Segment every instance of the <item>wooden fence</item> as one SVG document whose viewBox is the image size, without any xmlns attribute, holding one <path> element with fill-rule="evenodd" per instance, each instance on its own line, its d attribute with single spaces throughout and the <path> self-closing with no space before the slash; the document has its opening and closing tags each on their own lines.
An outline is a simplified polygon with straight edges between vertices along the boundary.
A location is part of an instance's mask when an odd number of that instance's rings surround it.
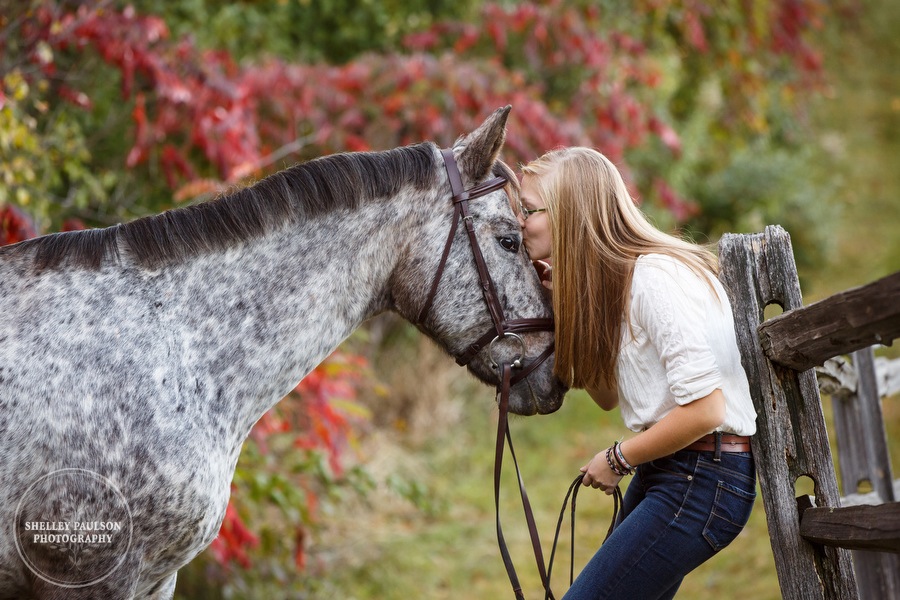
<svg viewBox="0 0 900 600">
<path fill-rule="evenodd" d="M 880 397 L 892 395 L 900 391 L 900 360 L 890 361 L 881 358 L 877 368 L 872 347 L 852 352 L 852 363 L 848 363 L 844 358 L 830 359 L 821 367 L 816 368 L 820 392 L 829 393 L 832 402 L 840 478 L 843 491 L 841 506 L 871 505 L 900 500 L 900 479 L 893 481 Z M 883 600 L 900 599 L 900 554 L 854 550 L 852 556 L 860 598 Z M 864 485 L 872 491 L 867 493 L 859 492 Z"/>
<path fill-rule="evenodd" d="M 736 333 L 758 416 L 757 433 L 751 440 L 783 599 L 813 599 L 900 598 L 900 570 L 896 555 L 882 552 L 900 553 L 900 503 L 895 500 L 879 399 L 872 372 L 870 346 L 900 337 L 900 272 L 803 308 L 790 237 L 780 226 L 770 226 L 761 234 L 724 236 L 719 244 L 720 278 L 728 291 L 734 313 Z M 814 369 L 833 357 L 855 352 L 856 384 L 852 402 L 835 410 L 839 443 L 849 450 L 840 452 L 844 488 L 856 491 L 861 481 L 869 481 L 874 489 L 868 504 L 842 505 Z M 814 483 L 814 495 L 796 498 L 795 485 L 799 477 L 809 477 Z M 783 314 L 765 321 L 763 312 L 768 304 L 781 305 Z"/>
</svg>

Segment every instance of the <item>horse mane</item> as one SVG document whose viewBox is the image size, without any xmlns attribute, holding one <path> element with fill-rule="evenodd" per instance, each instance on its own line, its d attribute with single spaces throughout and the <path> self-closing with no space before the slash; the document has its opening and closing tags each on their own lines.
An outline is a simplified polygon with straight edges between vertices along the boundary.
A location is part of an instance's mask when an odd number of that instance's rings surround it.
<svg viewBox="0 0 900 600">
<path fill-rule="evenodd" d="M 22 255 L 31 253 L 35 270 L 53 269 L 65 265 L 97 270 L 109 259 L 120 259 L 119 249 L 123 245 L 138 264 L 149 269 L 180 262 L 197 255 L 222 250 L 272 231 L 287 222 L 300 221 L 340 209 L 355 210 L 362 202 L 396 194 L 406 184 L 411 183 L 418 189 L 425 189 L 434 184 L 436 174 L 434 144 L 427 142 L 380 152 L 340 153 L 319 158 L 284 169 L 261 180 L 253 185 L 209 201 L 170 210 L 111 227 L 49 234 L 0 249 L 0 255 Z"/>
</svg>

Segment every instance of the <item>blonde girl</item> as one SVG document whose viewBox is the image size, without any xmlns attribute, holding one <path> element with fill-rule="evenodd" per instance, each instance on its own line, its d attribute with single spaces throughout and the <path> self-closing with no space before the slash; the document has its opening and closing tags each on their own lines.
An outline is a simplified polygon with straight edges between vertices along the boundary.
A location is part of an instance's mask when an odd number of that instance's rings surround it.
<svg viewBox="0 0 900 600">
<path fill-rule="evenodd" d="M 755 497 L 755 469 L 748 438 L 755 433 L 755 414 L 735 338 L 732 312 L 726 295 L 717 279 L 717 259 L 708 249 L 657 230 L 634 203 L 618 170 L 606 157 L 593 149 L 575 147 L 551 151 L 524 167 L 519 216 L 525 246 L 552 295 L 556 322 L 556 373 L 569 387 L 584 388 L 604 411 L 619 407 L 625 425 L 634 435 L 601 449 L 582 469 L 584 484 L 610 493 L 624 476 L 634 474 L 625 495 L 624 519 L 575 580 L 564 600 L 628 598 L 645 600 L 673 598 L 684 576 L 731 542 L 747 522 Z"/>
</svg>

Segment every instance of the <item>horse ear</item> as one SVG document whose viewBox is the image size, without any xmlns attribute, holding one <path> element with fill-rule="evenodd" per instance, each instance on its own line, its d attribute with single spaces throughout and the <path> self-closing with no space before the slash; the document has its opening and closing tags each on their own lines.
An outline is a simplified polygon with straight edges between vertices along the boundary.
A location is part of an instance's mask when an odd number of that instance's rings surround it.
<svg viewBox="0 0 900 600">
<path fill-rule="evenodd" d="M 483 179 L 490 173 L 492 166 L 497 159 L 505 140 L 506 125 L 511 107 L 508 105 L 495 111 L 478 128 L 467 135 L 462 137 L 454 144 L 454 148 L 463 178 L 468 180 L 469 186 Z"/>
</svg>

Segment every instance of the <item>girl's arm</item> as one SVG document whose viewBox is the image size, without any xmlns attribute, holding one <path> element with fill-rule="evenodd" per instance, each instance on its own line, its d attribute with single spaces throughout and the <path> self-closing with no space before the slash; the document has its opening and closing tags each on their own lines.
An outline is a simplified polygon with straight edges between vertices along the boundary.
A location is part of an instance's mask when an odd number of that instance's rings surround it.
<svg viewBox="0 0 900 600">
<path fill-rule="evenodd" d="M 684 405 L 677 406 L 662 419 L 647 430 L 620 444 L 621 453 L 631 465 L 638 465 L 674 453 L 714 430 L 721 425 L 725 417 L 725 397 L 720 389 L 715 389 L 711 394 Z"/>
<path fill-rule="evenodd" d="M 720 389 L 715 389 L 711 394 L 684 405 L 677 406 L 655 425 L 632 438 L 621 443 L 620 449 L 627 462 L 634 466 L 674 453 L 714 430 L 722 424 L 725 416 L 725 397 Z M 622 477 L 614 473 L 610 468 L 606 459 L 606 448 L 580 470 L 585 473 L 583 483 L 610 493 Z"/>
<path fill-rule="evenodd" d="M 618 402 L 619 402 L 617 390 L 611 389 L 605 386 L 597 389 L 593 388 L 586 388 L 587 392 L 597 405 L 604 410 L 608 411 L 618 406 Z"/>
</svg>

